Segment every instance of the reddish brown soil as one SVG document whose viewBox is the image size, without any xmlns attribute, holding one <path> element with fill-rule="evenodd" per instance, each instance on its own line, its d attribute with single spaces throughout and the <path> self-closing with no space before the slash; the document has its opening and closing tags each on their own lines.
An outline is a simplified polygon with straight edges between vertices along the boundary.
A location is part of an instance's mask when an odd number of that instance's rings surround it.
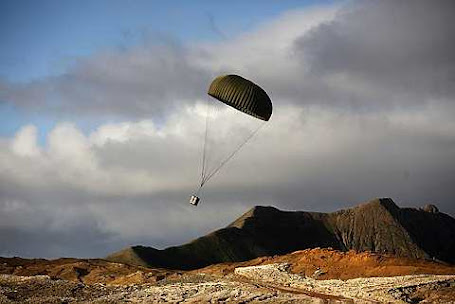
<svg viewBox="0 0 455 304">
<path fill-rule="evenodd" d="M 293 253 L 281 256 L 267 257 L 261 257 L 249 261 L 237 263 L 225 263 L 213 265 L 191 272 L 203 272 L 213 274 L 227 274 L 233 272 L 236 267 L 261 265 L 275 263 L 289 263 L 291 272 L 308 276 L 312 276 L 319 267 L 324 272 L 317 279 L 346 279 L 362 277 L 379 277 L 424 274 L 455 274 L 455 266 L 428 260 L 399 257 L 388 255 L 366 252 L 358 253 L 354 251 L 342 252 L 336 250 L 316 248 L 293 252 Z"/>
</svg>

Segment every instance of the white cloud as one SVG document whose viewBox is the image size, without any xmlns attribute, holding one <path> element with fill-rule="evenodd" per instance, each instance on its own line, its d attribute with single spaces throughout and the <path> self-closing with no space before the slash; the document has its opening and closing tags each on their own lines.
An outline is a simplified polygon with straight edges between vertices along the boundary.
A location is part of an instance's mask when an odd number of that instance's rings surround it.
<svg viewBox="0 0 455 304">
<path fill-rule="evenodd" d="M 384 169 L 396 170 L 386 162 L 393 163 L 404 158 L 416 168 L 422 167 L 418 155 L 424 153 L 426 157 L 431 157 L 431 150 L 435 142 L 448 149 L 444 155 L 451 151 L 454 138 L 454 125 L 445 112 L 429 108 L 414 113 L 398 111 L 385 115 L 381 113 L 359 114 L 343 113 L 318 107 L 308 107 L 304 110 L 294 106 L 277 108 L 272 119 L 259 134 L 242 151 L 220 175 L 214 178 L 214 189 L 226 187 L 254 187 L 279 185 L 289 180 L 301 181 L 317 177 L 322 166 L 332 163 L 334 172 L 346 169 L 347 173 L 363 169 L 355 165 L 349 170 L 343 163 L 371 159 L 371 166 L 379 165 Z M 86 137 L 75 126 L 67 123 L 57 125 L 49 134 L 48 144 L 39 155 L 35 155 L 32 166 L 30 161 L 7 151 L 3 152 L 4 167 L 22 169 L 10 172 L 8 179 L 24 187 L 35 184 L 51 190 L 58 185 L 90 193 L 110 197 L 130 195 L 151 195 L 172 191 L 191 191 L 192 186 L 197 184 L 199 171 L 205 120 L 197 106 L 176 113 L 158 129 L 152 121 L 126 122 L 101 126 Z M 237 146 L 239 135 L 244 135 L 234 116 L 248 117 L 227 108 L 230 112 L 221 120 L 214 121 L 210 131 L 217 130 L 218 143 L 233 151 Z M 13 142 L 24 132 L 20 130 Z M 25 146 L 31 145 L 24 141 Z"/>
<path fill-rule="evenodd" d="M 11 143 L 11 148 L 14 153 L 20 156 L 24 156 L 29 157 L 37 156 L 40 154 L 40 150 L 37 144 L 37 128 L 32 125 L 28 125 L 23 127 L 16 135 L 14 139 Z"/>
<path fill-rule="evenodd" d="M 119 142 L 124 143 L 134 138 L 138 138 L 149 137 L 153 136 L 158 135 L 157 130 L 155 126 L 151 120 L 143 120 L 136 123 L 128 123 L 128 122 L 113 124 L 106 124 L 99 127 L 96 132 L 92 133 L 90 136 L 90 142 L 98 146 L 102 146 L 110 141 L 113 142 Z"/>
<path fill-rule="evenodd" d="M 87 139 L 74 125 L 67 123 L 61 123 L 49 133 L 48 140 L 47 159 L 54 163 L 55 168 L 63 169 L 67 168 L 72 171 L 91 171 L 96 170 L 96 158 L 90 150 L 90 146 Z"/>
</svg>

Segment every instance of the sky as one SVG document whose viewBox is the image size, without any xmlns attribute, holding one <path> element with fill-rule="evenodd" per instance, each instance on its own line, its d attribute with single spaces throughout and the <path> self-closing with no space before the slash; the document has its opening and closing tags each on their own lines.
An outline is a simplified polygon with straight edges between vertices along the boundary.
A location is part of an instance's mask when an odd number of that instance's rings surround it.
<svg viewBox="0 0 455 304">
<path fill-rule="evenodd" d="M 10 1 L 0 1 L 0 256 L 43 257 L 102 257 L 127 246 L 140 244 L 160 248 L 181 244 L 225 226 L 255 205 L 271 205 L 280 209 L 328 212 L 351 207 L 377 197 L 390 197 L 401 207 L 420 207 L 431 202 L 442 212 L 455 216 L 455 170 L 455 26 L 453 1 L 396 0 L 368 1 L 185 1 Z M 214 102 L 205 93 L 213 77 L 227 73 L 240 75 L 262 86 L 273 100 L 273 115 L 251 141 L 204 186 L 199 207 L 188 205 L 188 198 L 198 189 L 208 102 Z M 221 143 L 229 150 L 244 130 L 227 106 L 211 123 Z"/>
</svg>

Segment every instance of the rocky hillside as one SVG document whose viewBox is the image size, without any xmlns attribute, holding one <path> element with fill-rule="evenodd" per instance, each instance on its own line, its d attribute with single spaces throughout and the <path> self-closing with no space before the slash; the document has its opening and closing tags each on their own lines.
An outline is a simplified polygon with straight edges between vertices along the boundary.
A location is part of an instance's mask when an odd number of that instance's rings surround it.
<svg viewBox="0 0 455 304">
<path fill-rule="evenodd" d="M 399 208 L 390 198 L 372 200 L 353 208 L 331 213 L 299 212 L 281 211 L 273 207 L 265 207 L 257 206 L 250 210 L 225 228 L 221 229 L 183 245 L 159 250 L 150 247 L 138 246 L 130 247 L 108 256 L 108 260 L 151 267 L 161 267 L 175 269 L 195 269 L 208 265 L 222 262 L 243 261 L 262 256 L 283 254 L 298 250 L 319 247 L 330 247 L 344 251 L 350 250 L 389 253 L 405 257 L 435 259 L 455 264 L 455 219 L 438 211 L 436 207 L 430 206 L 423 209 Z"/>
</svg>

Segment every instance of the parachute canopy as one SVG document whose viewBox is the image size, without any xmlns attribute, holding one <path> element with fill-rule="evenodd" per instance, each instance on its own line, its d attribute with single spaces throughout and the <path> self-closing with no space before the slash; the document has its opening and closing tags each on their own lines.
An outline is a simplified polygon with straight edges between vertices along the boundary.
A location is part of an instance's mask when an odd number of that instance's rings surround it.
<svg viewBox="0 0 455 304">
<path fill-rule="evenodd" d="M 190 203 L 196 206 L 200 200 L 198 196 L 205 183 L 218 173 L 220 169 L 240 151 L 266 123 L 270 118 L 272 114 L 272 104 L 270 99 L 266 92 L 260 87 L 254 83 L 240 76 L 231 74 L 219 76 L 213 80 L 207 92 L 209 96 L 213 97 L 221 102 L 216 102 L 209 105 L 209 100 L 207 100 L 207 109 L 205 133 L 204 146 L 202 154 L 202 162 L 201 179 L 199 187 L 196 193 L 190 198 Z"/>
<path fill-rule="evenodd" d="M 213 80 L 208 90 L 209 95 L 230 106 L 249 115 L 265 121 L 268 121 L 272 113 L 272 104 L 270 99 L 266 92 L 260 87 L 254 83 L 238 75 L 222 75 Z"/>
</svg>

